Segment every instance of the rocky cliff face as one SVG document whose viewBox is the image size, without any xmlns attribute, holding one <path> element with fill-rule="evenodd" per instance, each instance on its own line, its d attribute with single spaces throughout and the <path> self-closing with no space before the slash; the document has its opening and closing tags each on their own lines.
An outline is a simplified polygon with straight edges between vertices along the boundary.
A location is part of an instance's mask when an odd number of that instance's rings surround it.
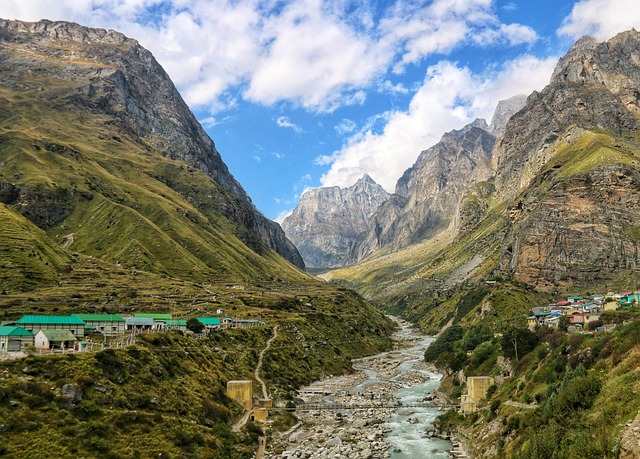
<svg viewBox="0 0 640 459">
<path fill-rule="evenodd" d="M 501 268 L 511 272 L 517 279 L 545 289 L 567 288 L 574 285 L 585 285 L 629 275 L 637 276 L 638 264 L 637 204 L 640 200 L 637 136 L 640 94 L 640 32 L 630 31 L 619 34 L 607 42 L 599 44 L 589 37 L 583 38 L 559 61 L 549 85 L 540 92 L 530 96 L 525 107 L 509 121 L 504 137 L 495 152 L 497 196 L 515 199 L 510 210 L 511 223 L 503 249 Z"/>
<path fill-rule="evenodd" d="M 506 127 L 504 135 L 498 143 L 493 159 L 493 166 L 496 171 L 496 189 L 499 198 L 512 198 L 529 184 L 556 152 L 551 146 L 560 134 L 575 126 L 587 129 L 600 129 L 620 137 L 630 135 L 638 130 L 639 125 L 637 116 L 640 111 L 640 34 L 634 30 L 617 35 L 608 42 L 598 44 L 589 37 L 581 39 L 559 62 L 555 70 L 550 84 L 541 91 L 530 95 L 524 108 L 511 118 Z"/>
<path fill-rule="evenodd" d="M 367 234 L 362 238 L 354 252 L 358 261 L 382 247 L 396 250 L 424 239 L 449 226 L 462 196 L 471 185 L 488 179 L 493 174 L 490 165 L 490 157 L 495 137 L 489 133 L 485 120 L 477 120 L 459 130 L 455 130 L 445 134 L 437 144 L 420 154 L 415 164 L 405 172 L 396 184 L 396 194 L 402 198 L 391 201 L 383 206 L 372 216 Z"/>
<path fill-rule="evenodd" d="M 298 248 L 307 266 L 315 268 L 325 268 L 343 266 L 349 263 L 356 238 L 366 229 L 369 216 L 390 197 L 387 192 L 366 174 L 355 185 L 346 188 L 334 187 L 320 188 L 306 192 L 290 216 L 285 219 L 282 225 L 285 232 Z"/>
<path fill-rule="evenodd" d="M 40 96 L 56 101 L 60 110 L 84 110 L 91 115 L 100 116 L 124 137 L 136 138 L 139 146 L 149 151 L 159 152 L 165 157 L 183 161 L 209 175 L 222 189 L 222 195 L 197 200 L 194 204 L 205 213 L 214 212 L 226 217 L 234 226 L 234 234 L 259 254 L 265 247 L 270 247 L 299 267 L 304 267 L 301 257 L 279 226 L 262 215 L 255 207 L 243 189 L 227 169 L 213 143 L 185 104 L 168 76 L 150 53 L 133 40 L 117 32 L 83 27 L 73 23 L 44 21 L 34 23 L 0 20 L 0 71 L 7 76 L 2 83 L 12 90 L 37 89 L 39 78 L 59 82 L 55 88 L 49 87 Z M 166 185 L 172 186 L 172 178 L 161 178 Z M 23 195 L 30 192 L 22 189 Z M 121 141 L 120 136 L 113 137 Z"/>
<path fill-rule="evenodd" d="M 515 206 L 510 209 L 512 225 L 507 236 L 502 269 L 513 273 L 518 280 L 545 290 L 565 290 L 612 278 L 622 273 L 639 270 L 640 237 L 638 222 L 640 218 L 640 169 L 622 164 L 602 166 L 557 182 L 547 175 L 552 181 L 550 186 L 540 186 L 530 192 Z"/>
</svg>

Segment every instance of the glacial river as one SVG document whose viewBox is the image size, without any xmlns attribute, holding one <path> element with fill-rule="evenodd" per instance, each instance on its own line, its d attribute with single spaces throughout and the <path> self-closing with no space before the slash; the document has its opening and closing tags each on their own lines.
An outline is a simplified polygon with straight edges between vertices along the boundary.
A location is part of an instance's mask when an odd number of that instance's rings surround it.
<svg viewBox="0 0 640 459">
<path fill-rule="evenodd" d="M 390 431 L 384 440 L 391 445 L 390 451 L 392 459 L 443 458 L 449 458 L 448 451 L 452 446 L 450 442 L 437 438 L 430 438 L 425 435 L 426 430 L 433 425 L 433 421 L 441 413 L 435 405 L 422 408 L 398 409 L 383 423 Z M 368 386 L 386 382 L 391 383 L 397 380 L 401 380 L 408 372 L 417 371 L 428 377 L 428 381 L 398 390 L 392 393 L 395 399 L 405 405 L 412 405 L 421 404 L 425 396 L 438 388 L 442 375 L 422 368 L 424 351 L 434 341 L 434 337 L 424 337 L 424 339 L 414 342 L 411 347 L 394 352 L 410 358 L 397 366 L 398 374 L 388 379 L 381 378 L 377 372 L 366 368 L 366 360 L 377 360 L 389 353 L 385 353 L 358 360 L 362 363 L 367 380 L 354 387 L 351 392 L 364 392 Z M 400 340 L 415 334 L 406 325 L 395 335 Z"/>
</svg>

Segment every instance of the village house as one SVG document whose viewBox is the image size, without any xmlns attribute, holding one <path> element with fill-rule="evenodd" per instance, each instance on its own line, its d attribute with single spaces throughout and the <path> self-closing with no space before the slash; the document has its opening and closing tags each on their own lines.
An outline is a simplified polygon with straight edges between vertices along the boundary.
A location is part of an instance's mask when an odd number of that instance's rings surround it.
<svg viewBox="0 0 640 459">
<path fill-rule="evenodd" d="M 172 314 L 166 313 L 137 313 L 133 314 L 133 318 L 149 318 L 153 320 L 153 329 L 157 330 L 161 330 L 166 328 L 167 322 L 173 319 Z"/>
<path fill-rule="evenodd" d="M 222 327 L 222 324 L 219 318 L 204 318 L 200 317 L 196 319 L 204 325 L 207 330 L 209 331 L 218 329 Z"/>
<path fill-rule="evenodd" d="M 125 333 L 126 329 L 125 320 L 120 315 L 114 314 L 74 314 L 73 316 L 80 318 L 86 325 L 85 329 L 87 333 L 91 331 L 96 331 L 106 336 L 114 336 Z"/>
<path fill-rule="evenodd" d="M 34 345 L 34 335 L 30 332 L 19 326 L 0 326 L 0 352 L 12 352 L 21 351 Z"/>
<path fill-rule="evenodd" d="M 187 330 L 187 320 L 185 319 L 168 319 L 165 326 L 167 330 L 176 330 L 184 332 L 188 331 Z"/>
<path fill-rule="evenodd" d="M 77 341 L 78 341 L 76 337 L 70 330 L 66 329 L 52 330 L 54 329 L 42 329 L 35 336 L 35 346 L 37 350 L 62 349 L 74 349 Z"/>
<path fill-rule="evenodd" d="M 154 329 L 154 322 L 153 318 L 139 317 L 124 317 L 125 323 L 125 327 L 127 331 L 148 331 Z"/>
<path fill-rule="evenodd" d="M 16 321 L 16 325 L 20 326 L 34 334 L 36 334 L 41 330 L 67 330 L 78 338 L 83 338 L 85 335 L 85 328 L 86 324 L 79 317 L 71 316 L 67 316 L 25 315 Z"/>
</svg>

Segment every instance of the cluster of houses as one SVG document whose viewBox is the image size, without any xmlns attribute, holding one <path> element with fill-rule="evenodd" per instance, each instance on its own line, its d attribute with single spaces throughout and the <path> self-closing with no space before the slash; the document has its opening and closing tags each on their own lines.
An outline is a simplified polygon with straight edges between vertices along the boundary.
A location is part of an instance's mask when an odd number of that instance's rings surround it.
<svg viewBox="0 0 640 459">
<path fill-rule="evenodd" d="M 636 292 L 626 292 L 618 293 L 608 292 L 610 293 L 582 296 L 570 296 L 565 300 L 561 301 L 542 307 L 536 307 L 532 308 L 532 314 L 527 318 L 529 328 L 533 329 L 537 326 L 548 326 L 557 328 L 562 317 L 567 317 L 569 324 L 579 328 L 584 328 L 588 323 L 598 321 L 603 311 L 611 311 L 626 307 L 631 307 L 638 304 L 640 293 Z"/>
<path fill-rule="evenodd" d="M 0 327 L 0 352 L 14 352 L 32 348 L 37 350 L 64 349 L 86 350 L 87 343 L 86 338 L 93 334 L 105 337 L 113 337 L 133 332 L 178 330 L 187 332 L 187 319 L 174 319 L 172 314 L 138 313 L 129 316 L 116 314 L 74 314 L 66 316 L 44 315 L 26 315 L 13 322 L 3 323 Z M 260 320 L 242 320 L 229 318 L 207 317 L 196 318 L 204 326 L 205 332 L 227 328 L 249 328 L 264 325 Z"/>
</svg>

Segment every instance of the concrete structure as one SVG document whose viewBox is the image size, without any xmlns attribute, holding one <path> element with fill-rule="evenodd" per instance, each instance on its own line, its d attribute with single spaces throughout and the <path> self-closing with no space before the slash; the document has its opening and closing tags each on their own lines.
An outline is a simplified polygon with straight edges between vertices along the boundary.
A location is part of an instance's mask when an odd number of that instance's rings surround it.
<svg viewBox="0 0 640 459">
<path fill-rule="evenodd" d="M 86 324 L 85 328 L 87 332 L 93 330 L 97 331 L 106 336 L 114 336 L 125 333 L 126 329 L 125 320 L 120 315 L 114 314 L 74 314 L 73 316 L 81 319 Z"/>
<path fill-rule="evenodd" d="M 35 346 L 37 350 L 58 349 L 74 349 L 77 339 L 71 331 L 67 329 L 63 329 L 61 330 L 40 330 L 35 336 Z"/>
<path fill-rule="evenodd" d="M 486 398 L 487 391 L 494 383 L 494 378 L 489 376 L 474 376 L 472 377 L 467 377 L 467 393 L 469 397 L 474 400 L 479 401 Z"/>
<path fill-rule="evenodd" d="M 73 316 L 46 316 L 26 315 L 17 320 L 15 324 L 36 335 L 41 330 L 67 330 L 78 338 L 84 337 L 86 324 L 80 318 Z"/>
<path fill-rule="evenodd" d="M 466 379 L 467 389 L 467 394 L 461 396 L 461 400 L 460 411 L 465 414 L 475 412 L 478 410 L 479 402 L 486 398 L 489 387 L 495 384 L 494 378 L 487 376 L 471 376 Z"/>
<path fill-rule="evenodd" d="M 461 401 L 460 410 L 463 414 L 472 413 L 478 411 L 478 404 L 477 400 L 469 399 L 467 395 L 462 395 L 461 397 Z"/>
<path fill-rule="evenodd" d="M 248 380 L 236 380 L 232 381 L 227 381 L 227 394 L 229 397 L 243 406 L 247 409 L 253 409 L 253 402 L 252 381 Z"/>
<path fill-rule="evenodd" d="M 20 351 L 34 345 L 34 335 L 30 332 L 19 326 L 0 326 L 0 352 L 11 352 Z"/>
<path fill-rule="evenodd" d="M 265 408 L 256 408 L 251 415 L 250 418 L 251 421 L 260 422 L 265 422 L 268 418 L 269 411 Z"/>
</svg>

